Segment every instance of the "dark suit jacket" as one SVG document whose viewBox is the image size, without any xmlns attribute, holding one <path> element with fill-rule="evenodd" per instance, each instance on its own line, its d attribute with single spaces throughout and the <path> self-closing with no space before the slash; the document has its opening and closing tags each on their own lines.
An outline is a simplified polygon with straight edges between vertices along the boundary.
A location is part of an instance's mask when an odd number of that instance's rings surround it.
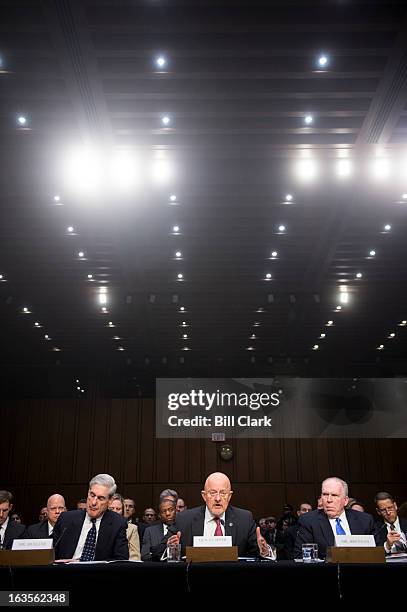
<svg viewBox="0 0 407 612">
<path fill-rule="evenodd" d="M 129 558 L 129 549 L 126 534 L 127 521 L 120 514 L 110 511 L 106 511 L 103 516 L 100 525 L 97 540 L 95 554 L 95 561 L 119 559 L 126 560 Z M 53 535 L 56 559 L 69 559 L 73 557 L 80 535 L 85 518 L 86 510 L 74 510 L 65 512 L 60 515 L 54 528 Z"/>
<path fill-rule="evenodd" d="M 378 521 L 375 526 L 375 540 L 377 546 L 383 546 L 387 538 L 388 531 L 386 523 L 383 521 Z M 401 530 L 407 537 L 407 520 L 399 517 L 399 521 Z"/>
<path fill-rule="evenodd" d="M 32 525 L 27 528 L 26 536 L 24 537 L 31 538 L 48 538 L 53 536 L 49 536 L 48 531 L 48 522 L 47 520 Z"/>
<path fill-rule="evenodd" d="M 238 546 L 238 556 L 260 556 L 256 534 L 256 526 L 251 512 L 240 508 L 234 507 L 229 505 L 225 514 L 225 535 L 232 535 L 232 545 Z M 205 505 L 190 509 L 176 514 L 176 524 L 170 530 L 181 531 L 181 545 L 182 555 L 184 555 L 186 546 L 193 546 L 193 536 L 202 536 L 204 532 Z"/>
<path fill-rule="evenodd" d="M 26 529 L 25 525 L 20 524 L 10 519 L 9 519 L 7 527 L 4 536 L 3 544 L 3 548 L 8 549 L 12 549 L 13 539 L 21 539 L 25 537 Z"/>
<path fill-rule="evenodd" d="M 298 523 L 288 527 L 282 534 L 281 543 L 279 547 L 277 545 L 277 560 L 294 560 L 294 551 L 297 534 L 299 530 L 299 525 Z"/>
<path fill-rule="evenodd" d="M 322 510 L 315 510 L 302 515 L 299 520 L 299 530 L 296 538 L 294 554 L 296 558 L 301 558 L 302 554 L 302 544 L 309 543 L 318 543 L 319 558 L 326 558 L 327 546 L 334 546 L 335 538 L 328 518 Z M 357 535 L 374 535 L 374 524 L 373 517 L 369 514 L 352 510 L 346 510 L 346 517 L 352 534 Z"/>
<path fill-rule="evenodd" d="M 162 521 L 146 526 L 144 531 L 141 552 L 141 561 L 151 561 L 154 556 L 154 560 L 160 560 L 155 558 L 158 556 L 160 557 L 165 548 L 163 540 L 164 540 L 164 527 Z M 158 554 L 162 551 L 160 555 Z"/>
</svg>

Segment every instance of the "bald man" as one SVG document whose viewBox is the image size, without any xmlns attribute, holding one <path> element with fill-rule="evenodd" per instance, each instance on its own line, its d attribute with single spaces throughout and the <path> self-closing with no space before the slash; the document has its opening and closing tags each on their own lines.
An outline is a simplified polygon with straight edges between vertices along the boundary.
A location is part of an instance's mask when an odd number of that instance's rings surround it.
<svg viewBox="0 0 407 612">
<path fill-rule="evenodd" d="M 35 524 L 28 527 L 26 537 L 29 538 L 47 538 L 52 536 L 53 530 L 56 522 L 61 513 L 66 511 L 66 507 L 64 497 L 59 494 L 53 494 L 48 498 L 47 505 L 47 512 L 48 516 L 47 520 Z"/>
<path fill-rule="evenodd" d="M 175 527 L 177 532 L 168 538 L 168 544 L 181 541 L 182 554 L 185 554 L 185 547 L 193 545 L 193 536 L 232 536 L 232 545 L 238 547 L 238 556 L 260 557 L 275 559 L 275 549 L 268 545 L 260 533 L 260 528 L 256 526 L 251 512 L 229 505 L 233 493 L 229 478 L 224 473 L 216 472 L 209 475 L 206 480 L 201 494 L 205 504 L 201 506 L 177 513 Z"/>
</svg>

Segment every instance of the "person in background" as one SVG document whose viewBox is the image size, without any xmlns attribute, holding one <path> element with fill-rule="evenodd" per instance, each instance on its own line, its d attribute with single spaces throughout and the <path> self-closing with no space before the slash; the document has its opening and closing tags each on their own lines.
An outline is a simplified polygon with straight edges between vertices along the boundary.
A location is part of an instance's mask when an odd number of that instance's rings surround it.
<svg viewBox="0 0 407 612">
<path fill-rule="evenodd" d="M 187 510 L 187 506 L 182 498 L 178 498 L 177 502 L 176 503 L 176 508 L 177 512 L 182 512 L 186 510 Z"/>
<path fill-rule="evenodd" d="M 38 522 L 46 521 L 47 519 L 47 509 L 48 508 L 44 507 L 42 508 L 41 508 L 38 519 L 40 521 Z"/>
<path fill-rule="evenodd" d="M 136 525 L 132 523 L 127 523 L 126 536 L 128 541 L 129 549 L 129 559 L 133 561 L 140 561 L 141 558 L 140 553 L 140 542 L 139 538 L 138 529 Z M 111 497 L 109 504 L 109 509 L 116 512 L 124 517 L 124 498 L 120 494 L 116 493 Z"/>
<path fill-rule="evenodd" d="M 375 539 L 377 546 L 384 546 L 385 552 L 388 555 L 401 552 L 407 552 L 407 520 L 399 517 L 398 512 L 397 504 L 393 496 L 387 492 L 383 491 L 376 494 L 374 500 L 377 513 L 382 519 L 376 524 Z"/>
<path fill-rule="evenodd" d="M 299 527 L 298 522 L 287 527 L 283 532 L 281 542 L 281 546 L 277 548 L 277 560 L 294 560 L 294 553 L 295 543 Z M 296 513 L 298 518 L 305 514 L 312 511 L 312 505 L 305 501 L 298 506 Z"/>
<path fill-rule="evenodd" d="M 22 524 L 23 522 L 21 515 L 17 513 L 13 513 L 10 518 L 15 522 L 19 524 Z"/>
<path fill-rule="evenodd" d="M 131 498 L 124 498 L 124 516 L 128 523 L 136 523 L 135 506 L 135 500 Z"/>
<path fill-rule="evenodd" d="M 27 538 L 47 538 L 51 536 L 56 523 L 61 513 L 66 511 L 66 504 L 63 496 L 59 494 L 52 494 L 47 501 L 47 521 L 41 521 L 28 527 L 27 530 Z"/>
<path fill-rule="evenodd" d="M 2 490 L 0 492 L 0 548 L 7 549 L 11 549 L 14 539 L 20 539 L 25 537 L 26 528 L 25 525 L 17 523 L 11 519 L 10 514 L 12 510 L 13 506 L 12 502 L 13 498 L 12 494 L 8 491 Z"/>
<path fill-rule="evenodd" d="M 86 498 L 80 498 L 82 499 L 78 500 L 76 507 L 77 510 L 86 510 L 86 505 L 87 501 Z"/>
<path fill-rule="evenodd" d="M 159 504 L 159 521 L 154 524 L 147 526 L 144 532 L 142 546 L 141 557 L 143 561 L 160 560 L 163 551 L 160 546 L 164 538 L 168 532 L 168 527 L 174 523 L 177 514 L 175 501 L 165 500 Z"/>
<path fill-rule="evenodd" d="M 365 508 L 364 507 L 357 499 L 353 498 L 349 498 L 349 501 L 346 507 L 346 509 L 352 509 L 356 511 L 363 512 L 365 512 Z"/>
</svg>

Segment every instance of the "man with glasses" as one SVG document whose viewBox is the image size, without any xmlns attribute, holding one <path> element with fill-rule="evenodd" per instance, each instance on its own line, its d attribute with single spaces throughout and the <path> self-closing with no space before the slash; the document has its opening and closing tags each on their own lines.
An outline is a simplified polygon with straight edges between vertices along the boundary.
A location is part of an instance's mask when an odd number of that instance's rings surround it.
<svg viewBox="0 0 407 612">
<path fill-rule="evenodd" d="M 64 512 L 59 516 L 53 532 L 56 560 L 65 561 L 74 559 L 80 561 L 127 560 L 129 556 L 129 549 L 126 534 L 127 521 L 116 512 L 108 512 L 109 501 L 116 491 L 116 484 L 112 476 L 105 474 L 99 474 L 90 481 L 87 502 L 86 510 L 76 510 Z"/>
<path fill-rule="evenodd" d="M 11 520 L 10 514 L 13 507 L 12 501 L 13 497 L 9 491 L 2 490 L 0 493 L 0 548 L 11 549 L 14 539 L 18 539 L 23 538 L 26 530 L 26 526 Z"/>
<path fill-rule="evenodd" d="M 306 512 L 300 515 L 298 523 L 298 533 L 295 541 L 294 554 L 295 558 L 302 558 L 302 545 L 310 542 L 318 544 L 318 553 L 320 558 L 326 558 L 327 548 L 335 545 L 335 539 L 337 535 L 374 535 L 374 522 L 372 516 L 366 513 L 346 509 L 349 500 L 348 491 L 348 484 L 343 480 L 337 477 L 329 477 L 323 481 L 321 489 L 322 509 Z"/>
<path fill-rule="evenodd" d="M 223 473 L 217 472 L 208 476 L 201 494 L 205 505 L 177 513 L 175 525 L 171 528 L 177 532 L 168 538 L 169 544 L 181 541 L 182 554 L 185 554 L 185 547 L 193 545 L 193 536 L 232 536 L 232 545 L 238 546 L 238 555 L 254 557 L 275 558 L 275 550 L 268 545 L 260 533 L 260 528 L 256 526 L 251 512 L 229 505 L 233 493 L 229 478 Z"/>
<path fill-rule="evenodd" d="M 375 541 L 378 546 L 383 546 L 387 555 L 394 553 L 407 552 L 407 519 L 400 518 L 398 514 L 396 501 L 390 493 L 383 491 L 376 494 L 374 500 L 377 513 L 383 519 L 376 524 Z"/>
<path fill-rule="evenodd" d="M 39 522 L 28 527 L 26 537 L 35 539 L 40 538 L 47 538 L 51 537 L 55 525 L 58 518 L 61 513 L 66 511 L 66 507 L 64 497 L 59 494 L 54 494 L 49 497 L 47 503 L 47 520 Z"/>
</svg>

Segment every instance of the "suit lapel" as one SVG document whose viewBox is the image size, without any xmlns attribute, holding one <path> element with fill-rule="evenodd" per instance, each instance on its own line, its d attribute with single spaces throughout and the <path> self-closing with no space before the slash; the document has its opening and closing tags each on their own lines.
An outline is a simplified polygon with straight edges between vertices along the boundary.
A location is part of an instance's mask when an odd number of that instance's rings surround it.
<svg viewBox="0 0 407 612">
<path fill-rule="evenodd" d="M 193 546 L 193 536 L 202 536 L 204 532 L 205 507 L 206 506 L 202 506 L 194 517 L 191 526 L 191 541 L 190 545 Z"/>
<path fill-rule="evenodd" d="M 95 560 L 98 560 L 98 555 L 103 559 L 105 555 L 105 552 L 108 548 L 108 539 L 109 531 L 108 527 L 111 525 L 112 521 L 111 511 L 107 510 L 102 517 L 99 529 L 96 546 L 95 555 Z"/>
<path fill-rule="evenodd" d="M 329 520 L 323 511 L 319 514 L 319 518 L 320 528 L 323 534 L 325 541 L 327 542 L 327 546 L 333 546 L 335 542 L 334 536 Z"/>
<path fill-rule="evenodd" d="M 232 536 L 232 545 L 236 540 L 236 533 L 237 527 L 235 518 L 235 514 L 232 507 L 228 505 L 225 515 L 225 535 Z"/>
</svg>

